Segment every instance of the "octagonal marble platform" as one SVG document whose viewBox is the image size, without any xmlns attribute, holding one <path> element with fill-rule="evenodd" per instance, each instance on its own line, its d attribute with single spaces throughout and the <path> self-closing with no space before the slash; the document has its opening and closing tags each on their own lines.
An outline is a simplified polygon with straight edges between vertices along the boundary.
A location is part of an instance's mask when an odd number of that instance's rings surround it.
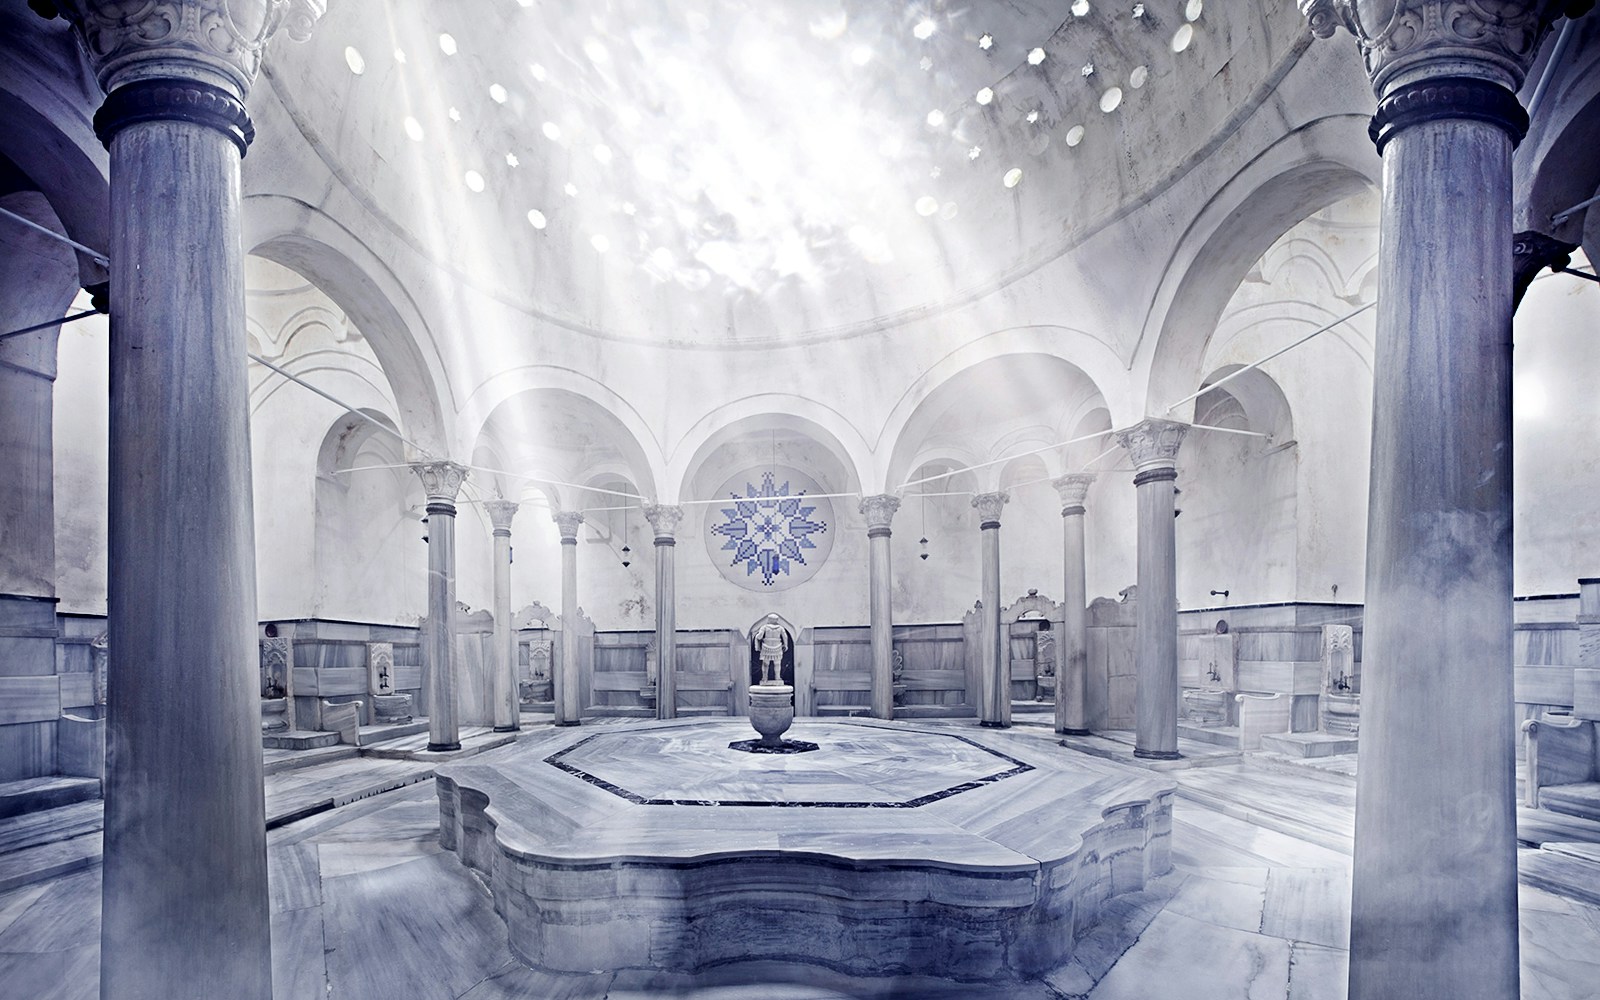
<svg viewBox="0 0 1600 1000">
<path fill-rule="evenodd" d="M 1074 940 L 1112 894 L 1140 889 L 1149 877 L 1167 870 L 1173 784 L 1165 778 L 1004 733 L 857 720 L 798 721 L 787 736 L 819 744 L 815 752 L 787 755 L 750 754 L 727 747 L 751 734 L 743 719 L 643 723 L 623 728 L 557 730 L 486 758 L 447 765 L 437 771 L 441 843 L 487 877 L 514 953 L 536 969 L 571 972 L 632 969 L 690 972 L 753 959 L 805 962 L 857 975 L 918 974 L 989 982 L 1039 976 L 1071 959 Z"/>
</svg>

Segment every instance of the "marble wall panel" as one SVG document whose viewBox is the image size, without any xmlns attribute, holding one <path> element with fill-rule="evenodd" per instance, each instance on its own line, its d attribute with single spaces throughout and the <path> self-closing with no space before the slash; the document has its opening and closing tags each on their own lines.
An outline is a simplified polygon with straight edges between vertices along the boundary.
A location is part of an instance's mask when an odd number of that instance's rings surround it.
<svg viewBox="0 0 1600 1000">
<path fill-rule="evenodd" d="M 0 677 L 0 725 L 53 721 L 59 716 L 61 705 L 59 680 L 53 673 L 47 676 Z"/>
<path fill-rule="evenodd" d="M 43 776 L 55 773 L 57 724 L 53 721 L 0 725 L 0 782 Z"/>
<path fill-rule="evenodd" d="M 1320 660 L 1322 635 L 1320 626 L 1296 626 L 1281 629 L 1267 630 L 1242 630 L 1229 633 L 1236 637 L 1236 656 L 1239 661 L 1291 661 Z"/>
<path fill-rule="evenodd" d="M 492 726 L 494 721 L 491 667 L 494 661 L 493 633 L 472 632 L 455 636 L 455 674 L 458 723 L 463 726 Z M 580 706 L 589 703 L 580 700 Z"/>
<path fill-rule="evenodd" d="M 1519 623 L 1514 632 L 1514 664 L 1536 666 L 1561 665 L 1574 665 L 1578 663 L 1580 654 L 1579 640 L 1580 634 L 1578 625 L 1569 623 L 1552 625 L 1541 623 L 1536 625 Z"/>
<path fill-rule="evenodd" d="M 48 635 L 36 636 L 0 635 L 0 676 L 40 676 L 53 674 L 56 668 L 55 641 L 53 629 Z"/>
<path fill-rule="evenodd" d="M 1570 667 L 1519 667 L 1513 669 L 1514 683 L 1514 698 L 1517 703 L 1527 705 L 1550 705 L 1569 706 L 1573 704 L 1574 690 L 1574 669 Z"/>
<path fill-rule="evenodd" d="M 91 706 L 95 703 L 94 694 L 93 675 L 88 673 L 72 673 L 59 675 L 60 693 L 60 704 L 63 709 Z"/>
<path fill-rule="evenodd" d="M 318 693 L 324 696 L 366 694 L 369 688 L 367 671 L 364 666 L 353 667 L 331 667 L 318 670 Z"/>
<path fill-rule="evenodd" d="M 1262 735 L 1289 731 L 1292 723 L 1292 709 L 1290 697 L 1280 692 L 1271 695 L 1241 694 L 1237 696 L 1239 708 L 1240 746 L 1243 750 L 1260 750 Z"/>
<path fill-rule="evenodd" d="M 64 775 L 84 777 L 104 778 L 105 756 L 105 719 L 94 720 L 67 715 L 59 719 L 57 733 L 57 771 Z"/>
<path fill-rule="evenodd" d="M 293 690 L 297 698 L 314 696 L 320 693 L 319 686 L 319 671 L 313 667 L 304 667 L 296 666 L 293 671 Z"/>
<path fill-rule="evenodd" d="M 1579 668 L 1573 671 L 1573 715 L 1577 718 L 1589 720 L 1600 720 L 1600 669 Z"/>
<path fill-rule="evenodd" d="M 1267 693 L 1280 692 L 1286 695 L 1315 695 L 1319 693 L 1322 666 L 1319 659 L 1308 662 L 1298 662 L 1242 661 L 1237 664 L 1238 676 L 1237 690 Z"/>
</svg>

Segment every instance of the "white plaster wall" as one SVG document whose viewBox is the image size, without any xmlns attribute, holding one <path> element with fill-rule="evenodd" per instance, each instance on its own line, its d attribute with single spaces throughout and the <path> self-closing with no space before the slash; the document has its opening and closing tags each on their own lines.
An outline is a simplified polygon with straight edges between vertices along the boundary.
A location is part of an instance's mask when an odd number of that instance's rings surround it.
<svg viewBox="0 0 1600 1000">
<path fill-rule="evenodd" d="M 1573 593 L 1578 578 L 1600 575 L 1600 448 L 1600 397 L 1595 393 L 1600 377 L 1600 286 L 1565 274 L 1539 278 L 1532 284 L 1516 314 L 1514 328 L 1513 464 L 1515 507 L 1514 586 L 1519 595 Z"/>
<path fill-rule="evenodd" d="M 58 343 L 58 373 L 54 388 L 54 464 L 56 580 L 59 612 L 105 615 L 106 611 L 107 557 L 108 463 L 109 459 L 108 322 L 105 317 L 91 317 L 62 327 Z M 83 295 L 76 305 L 87 305 L 87 295 Z"/>
</svg>

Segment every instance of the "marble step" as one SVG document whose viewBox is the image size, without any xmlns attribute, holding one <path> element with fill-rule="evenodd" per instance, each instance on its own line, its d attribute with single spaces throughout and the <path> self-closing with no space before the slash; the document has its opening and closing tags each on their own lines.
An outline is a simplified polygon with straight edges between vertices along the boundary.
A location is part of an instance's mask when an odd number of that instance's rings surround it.
<svg viewBox="0 0 1600 1000">
<path fill-rule="evenodd" d="M 1600 855 L 1593 853 L 1576 853 L 1563 849 L 1574 845 L 1547 845 L 1542 849 L 1519 849 L 1518 870 L 1520 882 L 1593 906 L 1600 906 Z M 1575 845 L 1592 849 L 1594 845 Z"/>
<path fill-rule="evenodd" d="M 1196 741 L 1238 750 L 1240 744 L 1240 732 L 1238 726 L 1204 726 L 1188 723 L 1178 723 L 1178 736 Z"/>
<path fill-rule="evenodd" d="M 98 800 L 77 803 L 0 820 L 0 856 L 46 844 L 68 839 L 100 830 L 104 804 Z"/>
<path fill-rule="evenodd" d="M 305 750 L 265 750 L 264 767 L 264 775 L 272 775 L 319 765 L 342 759 L 357 757 L 360 750 L 356 747 L 344 744 Z"/>
<path fill-rule="evenodd" d="M 101 864 L 101 832 L 96 832 L 0 855 L 0 893 L 77 872 Z"/>
<path fill-rule="evenodd" d="M 1262 734 L 1262 749 L 1304 758 L 1330 756 L 1357 752 L 1358 742 L 1357 737 L 1315 732 Z"/>
<path fill-rule="evenodd" d="M 1518 842 L 1532 846 L 1540 846 L 1547 843 L 1600 843 L 1600 821 L 1593 820 L 1550 811 L 1546 809 L 1532 809 L 1519 805 L 1517 809 Z"/>
<path fill-rule="evenodd" d="M 101 784 L 98 778 L 58 776 L 45 776 L 0 783 L 0 819 L 31 813 L 99 798 L 101 794 Z"/>
<path fill-rule="evenodd" d="M 270 749 L 304 750 L 332 746 L 339 742 L 339 733 L 292 730 L 275 734 L 265 734 L 262 738 L 263 748 Z"/>
<path fill-rule="evenodd" d="M 1542 809 L 1589 820 L 1600 821 L 1600 781 L 1546 786 L 1539 790 L 1539 802 Z"/>
</svg>

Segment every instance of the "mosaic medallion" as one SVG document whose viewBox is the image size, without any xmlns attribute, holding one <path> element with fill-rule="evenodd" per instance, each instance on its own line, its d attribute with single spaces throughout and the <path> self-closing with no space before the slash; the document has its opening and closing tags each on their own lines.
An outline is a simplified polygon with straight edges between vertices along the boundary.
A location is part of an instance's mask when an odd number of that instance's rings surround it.
<svg viewBox="0 0 1600 1000">
<path fill-rule="evenodd" d="M 807 474 L 782 466 L 747 471 L 731 477 L 717 494 L 727 502 L 708 505 L 705 536 L 711 560 L 725 578 L 746 589 L 762 592 L 782 591 L 797 586 L 815 574 L 830 553 L 833 535 L 833 513 L 831 503 L 818 495 L 825 493 Z"/>
</svg>

